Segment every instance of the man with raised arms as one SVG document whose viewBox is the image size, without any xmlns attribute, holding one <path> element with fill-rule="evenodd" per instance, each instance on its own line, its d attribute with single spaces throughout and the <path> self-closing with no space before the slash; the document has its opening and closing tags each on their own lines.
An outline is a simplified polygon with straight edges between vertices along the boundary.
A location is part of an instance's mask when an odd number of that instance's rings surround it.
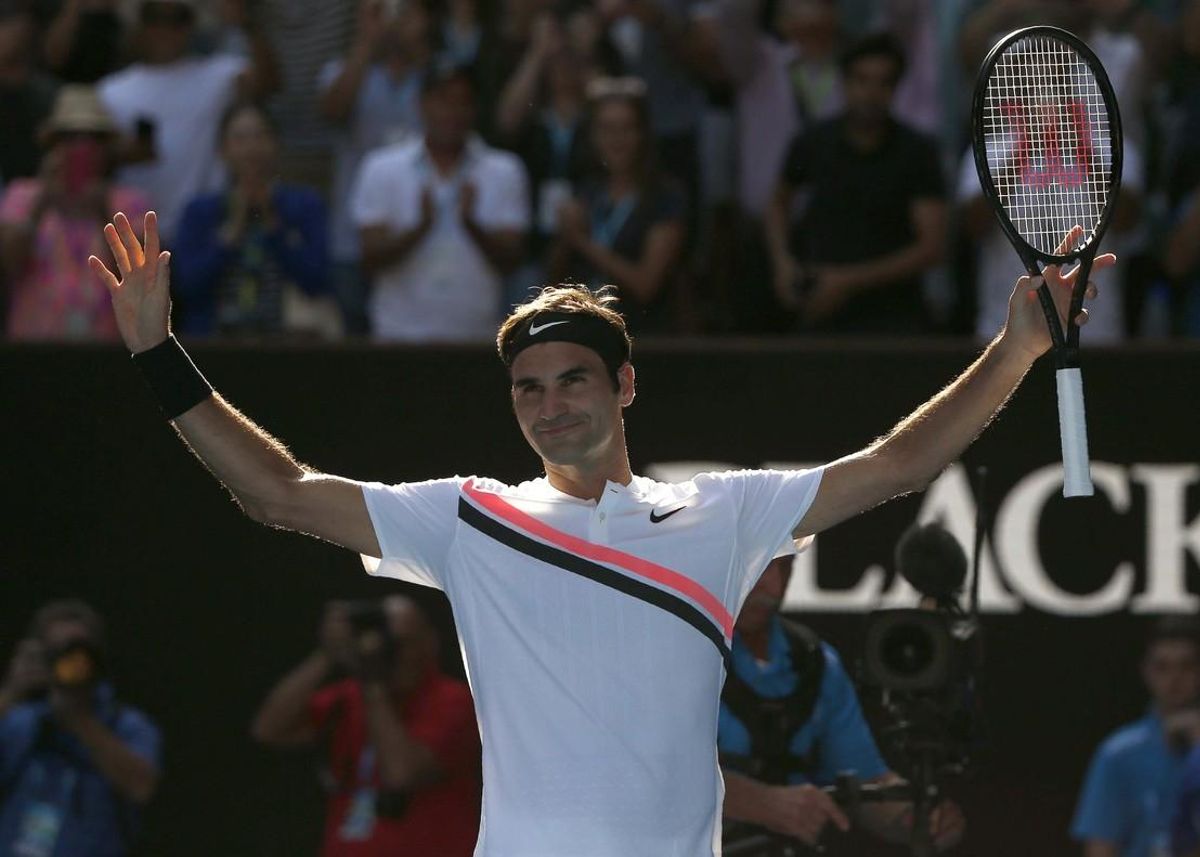
<svg viewBox="0 0 1200 857">
<path fill-rule="evenodd" d="M 484 806 L 477 857 L 697 857 L 719 853 L 722 788 L 716 757 L 717 711 L 735 616 L 758 574 L 792 538 L 817 533 L 897 495 L 920 489 L 960 454 L 994 416 L 1050 341 L 1033 279 L 1018 279 L 1005 329 L 961 376 L 871 446 L 815 470 L 706 473 L 684 483 L 664 484 L 631 473 L 621 413 L 635 400 L 635 377 L 623 321 L 610 307 L 611 299 L 576 287 L 551 288 L 515 310 L 498 330 L 498 351 L 510 373 L 513 409 L 526 440 L 542 459 L 545 475 L 514 486 L 478 476 L 385 486 L 324 474 L 294 460 L 285 447 L 215 394 L 169 332 L 169 253 L 161 252 L 154 213 L 146 217 L 143 245 L 122 213 L 104 228 L 117 271 L 92 258 L 91 265 L 110 289 L 121 335 L 178 433 L 255 521 L 314 535 L 361 553 L 372 573 L 439 587 L 453 607 L 476 703 L 484 749 Z M 1046 272 L 1061 312 L 1067 311 L 1072 276 Z"/>
</svg>

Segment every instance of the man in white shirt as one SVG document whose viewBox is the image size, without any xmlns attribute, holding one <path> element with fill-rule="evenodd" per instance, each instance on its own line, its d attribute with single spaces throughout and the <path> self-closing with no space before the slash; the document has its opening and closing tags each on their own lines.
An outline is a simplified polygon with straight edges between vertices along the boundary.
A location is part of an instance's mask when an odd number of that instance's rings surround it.
<svg viewBox="0 0 1200 857">
<path fill-rule="evenodd" d="M 97 84 L 100 97 L 125 134 L 137 135 L 154 150 L 153 160 L 124 167 L 118 177 L 119 182 L 143 190 L 156 208 L 162 224 L 164 238 L 170 241 L 187 202 L 199 193 L 218 189 L 225 175 L 219 153 L 219 128 L 222 115 L 237 99 L 263 96 L 278 86 L 278 71 L 269 45 L 244 11 L 245 0 L 228 5 L 243 12 L 243 25 L 252 57 L 225 54 L 202 56 L 189 53 L 196 22 L 195 0 L 146 0 L 139 5 L 140 61 L 106 77 Z"/>
<path fill-rule="evenodd" d="M 425 131 L 424 136 L 385 147 L 367 156 L 359 172 L 351 199 L 351 216 L 360 231 L 363 267 L 372 282 L 368 311 L 372 335 L 381 339 L 414 342 L 483 342 L 492 338 L 500 314 L 503 278 L 520 262 L 523 239 L 530 222 L 527 178 L 518 157 L 489 147 L 472 132 L 475 116 L 474 81 L 466 67 L 433 67 L 423 78 L 421 107 Z"/>
<path fill-rule="evenodd" d="M 476 857 L 697 857 L 719 853 L 722 791 L 716 752 L 718 702 L 736 614 L 760 571 L 792 538 L 814 534 L 901 493 L 920 489 L 961 453 L 992 418 L 1051 340 L 1034 290 L 1042 278 L 1017 280 L 1006 328 L 961 377 L 868 448 L 814 470 L 703 473 L 684 483 L 664 484 L 631 473 L 621 413 L 635 400 L 635 376 L 623 319 L 610 308 L 614 299 L 576 287 L 554 287 L 513 311 L 499 329 L 497 348 L 510 374 L 513 411 L 524 436 L 541 459 L 546 475 L 513 487 L 485 477 L 455 478 L 388 486 L 325 475 L 298 463 L 281 445 L 215 394 L 169 332 L 168 253 L 160 253 L 154 214 L 146 216 L 144 249 L 123 214 L 104 228 L 122 279 L 93 257 L 91 266 L 111 290 L 121 334 L 169 418 L 192 449 L 254 520 L 329 540 L 363 554 L 371 572 L 440 587 L 451 601 L 475 699 L 484 747 L 484 808 Z M 1047 272 L 1061 314 L 1068 307 L 1070 278 Z M 1115 260 L 1107 254 L 1096 260 L 1101 269 Z"/>
</svg>

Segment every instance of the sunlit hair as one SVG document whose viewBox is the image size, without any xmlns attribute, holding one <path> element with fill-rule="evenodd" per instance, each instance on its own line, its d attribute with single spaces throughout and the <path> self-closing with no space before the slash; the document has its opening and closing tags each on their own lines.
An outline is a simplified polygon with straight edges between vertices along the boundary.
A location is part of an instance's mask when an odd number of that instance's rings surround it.
<svg viewBox="0 0 1200 857">
<path fill-rule="evenodd" d="M 632 339 L 628 333 L 624 319 L 616 308 L 620 302 L 613 286 L 607 286 L 595 291 L 582 284 L 561 284 L 544 287 L 528 301 L 515 307 L 499 328 L 496 341 L 498 353 L 503 361 L 508 353 L 513 340 L 521 330 L 524 323 L 537 314 L 547 312 L 566 313 L 593 316 L 605 322 L 616 331 L 625 342 L 627 352 L 632 348 Z M 618 366 L 607 365 L 611 378 L 616 386 Z"/>
</svg>

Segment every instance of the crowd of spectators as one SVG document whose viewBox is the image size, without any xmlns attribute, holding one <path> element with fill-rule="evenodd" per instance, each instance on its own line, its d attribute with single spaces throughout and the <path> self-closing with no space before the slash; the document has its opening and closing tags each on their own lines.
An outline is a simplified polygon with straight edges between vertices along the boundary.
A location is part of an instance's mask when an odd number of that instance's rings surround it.
<svg viewBox="0 0 1200 857">
<path fill-rule="evenodd" d="M 361 0 L 0 0 L 0 250 L 6 335 L 13 340 L 115 338 L 105 289 L 86 272 L 87 255 L 104 252 L 99 227 L 116 211 L 156 210 L 173 264 L 177 327 L 189 336 L 372 338 L 408 342 L 485 342 L 506 308 L 543 282 L 614 285 L 635 334 L 989 335 L 997 329 L 1019 263 L 983 200 L 968 149 L 968 104 L 975 71 L 995 38 L 1021 25 L 1050 22 L 1080 34 L 1100 55 L 1118 93 L 1125 129 L 1125 171 L 1118 213 L 1105 244 L 1123 260 L 1106 278 L 1088 341 L 1200 334 L 1200 157 L 1200 0 Z"/>
</svg>

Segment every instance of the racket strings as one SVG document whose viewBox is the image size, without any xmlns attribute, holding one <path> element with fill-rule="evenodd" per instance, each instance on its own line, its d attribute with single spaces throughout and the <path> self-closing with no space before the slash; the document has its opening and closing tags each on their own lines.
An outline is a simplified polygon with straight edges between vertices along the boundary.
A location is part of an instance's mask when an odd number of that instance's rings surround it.
<svg viewBox="0 0 1200 857">
<path fill-rule="evenodd" d="M 1109 112 L 1096 76 L 1085 60 L 1067 44 L 1042 34 L 1015 40 L 996 61 L 985 91 L 983 124 L 989 174 L 1003 206 L 1016 231 L 1034 248 L 1049 255 L 1065 255 L 1078 251 L 1092 239 L 1107 206 L 1113 165 Z M 1063 253 L 1058 252 L 1065 235 L 1076 225 L 1083 226 L 1083 234 Z"/>
</svg>

